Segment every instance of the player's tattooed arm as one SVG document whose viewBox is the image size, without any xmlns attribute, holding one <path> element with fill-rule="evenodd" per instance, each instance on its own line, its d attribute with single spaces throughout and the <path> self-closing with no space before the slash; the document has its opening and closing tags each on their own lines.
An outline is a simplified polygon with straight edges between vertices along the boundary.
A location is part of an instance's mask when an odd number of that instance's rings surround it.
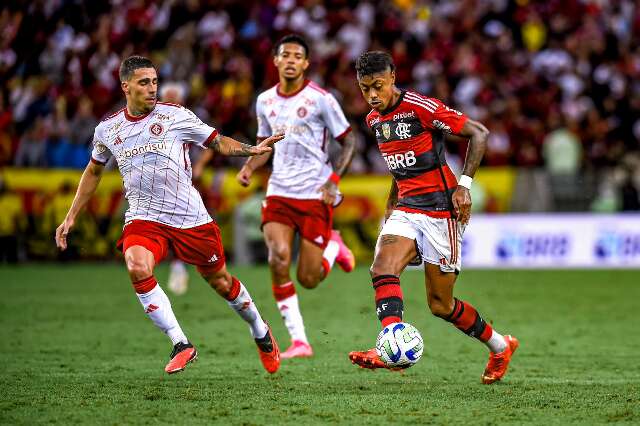
<svg viewBox="0 0 640 426">
<path fill-rule="evenodd" d="M 217 135 L 208 147 L 216 152 L 226 156 L 251 156 L 269 153 L 272 151 L 272 145 L 278 141 L 284 139 L 284 134 L 278 134 L 270 136 L 255 146 L 245 144 L 227 136 Z"/>
<path fill-rule="evenodd" d="M 324 203 L 332 205 L 334 204 L 338 193 L 338 186 L 339 178 L 345 174 L 353 158 L 355 151 L 355 137 L 351 131 L 344 138 L 341 142 L 342 144 L 342 149 L 339 157 L 336 163 L 336 167 L 334 173 L 329 178 L 318 190 L 322 195 L 322 199 Z"/>
<path fill-rule="evenodd" d="M 346 173 L 353 158 L 355 153 L 356 140 L 353 132 L 349 132 L 342 141 L 342 149 L 339 157 L 336 163 L 335 173 L 340 176 L 342 176 Z"/>
<path fill-rule="evenodd" d="M 472 119 L 468 119 L 458 135 L 469 139 L 468 147 L 464 167 L 462 173 L 463 174 L 473 178 L 479 166 L 486 150 L 489 131 L 483 124 Z"/>
<path fill-rule="evenodd" d="M 474 176 L 480 164 L 486 149 L 489 132 L 487 128 L 482 124 L 468 118 L 458 135 L 468 138 L 469 142 L 464 166 L 462 174 L 470 177 Z M 458 186 L 452 196 L 452 202 L 458 221 L 464 224 L 468 223 L 470 217 L 472 204 L 469 189 L 462 186 Z"/>
</svg>

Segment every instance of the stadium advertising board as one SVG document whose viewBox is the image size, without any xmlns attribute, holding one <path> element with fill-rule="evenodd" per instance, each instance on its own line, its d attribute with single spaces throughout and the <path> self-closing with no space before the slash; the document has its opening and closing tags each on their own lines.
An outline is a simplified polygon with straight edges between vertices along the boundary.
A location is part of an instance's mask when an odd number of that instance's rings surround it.
<svg viewBox="0 0 640 426">
<path fill-rule="evenodd" d="M 583 214 L 512 214 L 510 215 L 474 215 L 464 234 L 463 247 L 463 267 L 471 268 L 640 268 L 640 214 L 605 214 L 601 215 Z"/>
</svg>

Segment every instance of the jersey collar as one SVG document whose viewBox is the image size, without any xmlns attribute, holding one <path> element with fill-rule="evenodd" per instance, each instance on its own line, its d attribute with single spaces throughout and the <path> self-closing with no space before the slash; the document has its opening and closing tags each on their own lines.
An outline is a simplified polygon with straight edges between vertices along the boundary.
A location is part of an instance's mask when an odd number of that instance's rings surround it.
<svg viewBox="0 0 640 426">
<path fill-rule="evenodd" d="M 294 92 L 290 94 L 283 94 L 280 90 L 280 84 L 279 82 L 276 86 L 276 91 L 278 96 L 285 98 L 289 98 L 294 96 L 301 92 L 309 83 L 310 81 L 309 79 L 305 79 L 302 86 L 297 90 Z"/>
<path fill-rule="evenodd" d="M 381 117 L 390 113 L 398 107 L 402 102 L 406 91 L 402 90 L 400 95 L 396 103 L 390 106 L 386 109 L 378 113 Z"/>
<path fill-rule="evenodd" d="M 147 117 L 153 110 L 152 110 L 145 114 L 138 116 L 133 116 L 129 114 L 127 109 L 125 106 L 124 111 L 125 118 L 129 121 L 134 122 L 135 122 L 139 121 Z"/>
</svg>

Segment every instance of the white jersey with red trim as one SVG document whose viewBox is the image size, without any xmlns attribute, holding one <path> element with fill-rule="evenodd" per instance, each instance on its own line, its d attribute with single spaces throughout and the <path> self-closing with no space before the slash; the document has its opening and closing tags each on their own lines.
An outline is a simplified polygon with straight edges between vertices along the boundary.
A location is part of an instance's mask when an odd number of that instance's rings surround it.
<svg viewBox="0 0 640 426">
<path fill-rule="evenodd" d="M 125 215 L 126 222 L 136 219 L 153 221 L 178 228 L 192 228 L 212 221 L 197 190 L 192 186 L 192 171 L 189 156 L 189 146 L 193 144 L 205 148 L 217 136 L 217 131 L 212 127 L 202 122 L 193 112 L 179 105 L 158 102 L 153 110 L 146 115 L 133 117 L 128 114 L 126 108 L 106 118 L 95 128 L 91 161 L 100 164 L 104 164 L 114 155 L 124 182 L 125 196 L 129 205 Z"/>
<path fill-rule="evenodd" d="M 265 138 L 276 133 L 285 132 L 285 138 L 274 145 L 273 168 L 267 190 L 267 196 L 281 196 L 298 199 L 321 199 L 321 194 L 317 191 L 327 180 L 333 171 L 328 154 L 329 133 L 340 142 L 352 129 L 334 96 L 307 79 L 300 90 L 290 95 L 280 93 L 278 84 L 257 97 L 256 109 L 258 124 L 257 138 Z"/>
</svg>

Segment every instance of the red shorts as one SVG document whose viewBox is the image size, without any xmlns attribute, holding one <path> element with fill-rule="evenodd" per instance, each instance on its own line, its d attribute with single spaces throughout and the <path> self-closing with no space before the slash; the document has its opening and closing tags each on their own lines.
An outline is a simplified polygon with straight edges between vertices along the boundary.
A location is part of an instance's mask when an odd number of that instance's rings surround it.
<svg viewBox="0 0 640 426">
<path fill-rule="evenodd" d="M 124 253 L 129 247 L 137 245 L 144 247 L 153 253 L 157 265 L 168 255 L 168 249 L 171 248 L 175 257 L 189 264 L 195 265 L 200 273 L 207 275 L 218 271 L 224 266 L 225 262 L 224 252 L 219 229 L 216 223 L 212 222 L 189 229 L 180 229 L 152 221 L 134 220 L 124 226 L 122 235 L 117 244 L 117 248 Z"/>
<path fill-rule="evenodd" d="M 333 207 L 324 203 L 320 200 L 307 200 L 295 199 L 278 196 L 268 196 L 263 204 L 262 213 L 262 226 L 269 222 L 277 222 L 291 227 L 299 232 L 300 236 L 305 239 L 324 249 L 327 245 L 331 237 L 333 211 Z"/>
</svg>

